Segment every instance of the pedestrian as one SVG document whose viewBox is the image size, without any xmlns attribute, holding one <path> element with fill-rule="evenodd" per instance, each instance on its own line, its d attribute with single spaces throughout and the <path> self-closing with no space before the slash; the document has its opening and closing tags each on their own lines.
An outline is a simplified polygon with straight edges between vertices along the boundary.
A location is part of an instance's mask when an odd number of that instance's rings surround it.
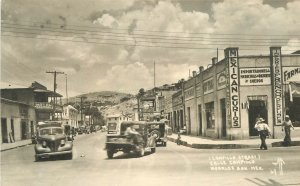
<svg viewBox="0 0 300 186">
<path fill-rule="evenodd" d="M 260 118 L 257 123 L 256 123 L 254 128 L 257 130 L 258 130 L 260 136 L 261 142 L 260 149 L 268 150 L 267 149 L 266 140 L 267 136 L 271 135 L 270 129 L 268 125 L 263 118 Z"/>
<path fill-rule="evenodd" d="M 179 130 L 178 133 L 178 134 L 176 142 L 177 142 L 177 145 L 181 145 L 181 134 Z"/>
<path fill-rule="evenodd" d="M 292 127 L 294 131 L 294 128 L 290 119 L 289 115 L 286 115 L 285 118 L 285 120 L 282 124 L 282 131 L 285 131 L 285 135 L 283 144 L 285 145 L 283 146 L 290 146 L 291 144 L 291 129 Z"/>
</svg>

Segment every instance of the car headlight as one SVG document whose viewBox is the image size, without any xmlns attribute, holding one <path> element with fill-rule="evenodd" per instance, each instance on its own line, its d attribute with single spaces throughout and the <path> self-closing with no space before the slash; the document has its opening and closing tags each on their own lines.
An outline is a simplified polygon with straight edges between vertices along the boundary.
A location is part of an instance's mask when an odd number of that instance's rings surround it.
<svg viewBox="0 0 300 186">
<path fill-rule="evenodd" d="M 45 147 L 47 146 L 47 142 L 46 141 L 42 141 L 42 146 Z"/>
<path fill-rule="evenodd" d="M 65 140 L 61 140 L 60 144 L 61 142 L 61 146 L 64 146 L 65 144 Z"/>
</svg>

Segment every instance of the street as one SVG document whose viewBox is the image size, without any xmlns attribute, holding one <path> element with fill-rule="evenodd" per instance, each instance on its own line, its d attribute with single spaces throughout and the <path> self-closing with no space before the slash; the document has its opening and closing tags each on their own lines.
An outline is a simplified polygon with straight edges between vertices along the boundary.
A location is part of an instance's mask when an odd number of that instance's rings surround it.
<svg viewBox="0 0 300 186">
<path fill-rule="evenodd" d="M 76 136 L 74 143 L 74 155 L 73 160 L 52 159 L 35 162 L 33 145 L 31 145 L 7 151 L 1 152 L 1 185 L 4 186 L 38 186 L 45 185 L 49 186 L 88 185 L 117 186 L 138 185 L 138 186 L 159 185 L 180 185 L 184 186 L 193 185 L 245 185 L 253 186 L 257 185 L 266 186 L 300 185 L 299 169 L 300 159 L 300 147 L 294 147 L 282 148 L 284 147 L 272 148 L 266 151 L 254 149 L 229 149 L 225 150 L 213 149 L 194 149 L 178 145 L 169 141 L 167 147 L 157 147 L 155 154 L 147 153 L 144 157 L 138 158 L 133 153 L 127 154 L 119 153 L 115 154 L 113 159 L 107 159 L 106 152 L 104 149 L 105 137 L 105 133 L 98 132 L 91 134 L 85 134 Z"/>
</svg>

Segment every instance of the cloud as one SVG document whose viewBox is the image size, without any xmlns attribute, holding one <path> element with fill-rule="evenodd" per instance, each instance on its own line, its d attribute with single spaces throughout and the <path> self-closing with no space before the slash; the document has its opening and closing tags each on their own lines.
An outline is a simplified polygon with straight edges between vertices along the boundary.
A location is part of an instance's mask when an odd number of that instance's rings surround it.
<svg viewBox="0 0 300 186">
<path fill-rule="evenodd" d="M 135 93 L 141 88 L 150 88 L 153 83 L 153 76 L 149 69 L 143 64 L 139 62 L 134 62 L 136 63 L 125 65 L 118 65 L 114 66 L 109 70 L 106 72 L 105 78 L 97 80 L 97 85 L 103 90 L 113 90 L 121 92 L 126 92 Z"/>
<path fill-rule="evenodd" d="M 105 27 L 112 28 L 116 28 L 118 26 L 118 22 L 117 19 L 116 21 L 114 17 L 108 14 L 103 14 L 105 15 L 101 15 L 103 16 L 92 22 L 95 24 L 99 23 L 100 24 L 104 26 Z"/>
</svg>

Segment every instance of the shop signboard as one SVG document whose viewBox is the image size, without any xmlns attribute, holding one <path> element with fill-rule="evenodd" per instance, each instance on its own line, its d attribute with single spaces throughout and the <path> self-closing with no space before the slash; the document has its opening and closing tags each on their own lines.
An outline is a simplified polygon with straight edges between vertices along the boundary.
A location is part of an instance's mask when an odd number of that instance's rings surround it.
<svg viewBox="0 0 300 186">
<path fill-rule="evenodd" d="M 270 85 L 271 83 L 271 75 L 270 68 L 241 68 L 240 71 L 240 85 L 243 86 L 264 85 Z"/>
<path fill-rule="evenodd" d="M 229 88 L 229 92 L 230 98 L 229 96 L 230 104 L 231 124 L 232 128 L 238 128 L 241 126 L 240 123 L 240 109 L 239 86 L 240 88 L 239 81 L 239 65 L 238 52 L 238 48 L 229 48 L 225 50 L 225 54 L 228 60 L 228 64 Z"/>
<path fill-rule="evenodd" d="M 225 71 L 222 72 L 217 74 L 217 88 L 218 90 L 222 89 L 226 87 L 226 75 Z"/>
<path fill-rule="evenodd" d="M 293 67 L 283 67 L 283 78 L 285 83 L 287 83 L 291 81 L 299 81 L 300 79 L 300 66 L 295 66 Z"/>
<path fill-rule="evenodd" d="M 272 70 L 272 87 L 273 93 L 274 113 L 274 124 L 277 125 L 281 125 L 283 121 L 283 101 L 282 74 L 281 54 L 281 48 L 279 47 L 271 47 L 270 49 L 271 59 L 270 59 Z"/>
</svg>

